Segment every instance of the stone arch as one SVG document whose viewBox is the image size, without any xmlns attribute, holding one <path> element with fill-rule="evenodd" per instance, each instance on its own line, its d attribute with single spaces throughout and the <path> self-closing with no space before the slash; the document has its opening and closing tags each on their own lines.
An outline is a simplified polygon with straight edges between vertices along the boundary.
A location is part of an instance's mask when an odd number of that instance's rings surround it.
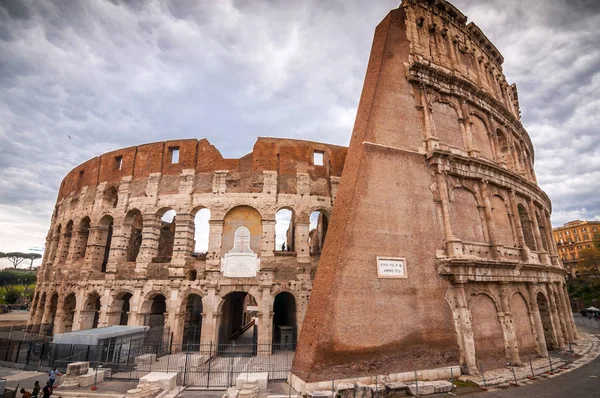
<svg viewBox="0 0 600 398">
<path fill-rule="evenodd" d="M 505 132 L 500 129 L 496 129 L 496 135 L 498 143 L 497 149 L 498 153 L 497 154 L 499 159 L 506 163 L 507 168 L 515 172 L 515 168 L 510 147 L 510 142 Z"/>
<path fill-rule="evenodd" d="M 532 225 L 529 214 L 525 206 L 521 202 L 517 206 L 522 230 L 526 246 L 532 250 L 536 250 L 536 247 L 534 238 Z"/>
<path fill-rule="evenodd" d="M 309 251 L 311 256 L 320 256 L 323 249 L 329 225 L 330 217 L 330 212 L 322 208 L 316 208 L 311 211 L 309 218 Z"/>
<path fill-rule="evenodd" d="M 549 245 L 547 239 L 547 232 L 545 226 L 545 224 L 540 216 L 539 212 L 537 210 L 535 213 L 538 227 L 540 235 L 543 248 L 547 253 L 549 250 Z"/>
<path fill-rule="evenodd" d="M 245 205 L 240 205 L 232 208 L 224 215 L 223 228 L 221 247 L 223 254 L 227 253 L 233 249 L 235 232 L 241 227 L 248 228 L 250 235 L 250 249 L 260 257 L 261 249 L 262 225 L 262 218 L 260 212 L 253 207 Z"/>
<path fill-rule="evenodd" d="M 98 327 L 99 323 L 99 319 L 101 306 L 101 298 L 99 293 L 93 290 L 87 297 L 81 312 L 81 330 L 93 329 Z"/>
<path fill-rule="evenodd" d="M 473 242 L 486 242 L 486 238 L 484 225 L 484 221 L 476 192 L 464 186 L 458 186 L 453 189 L 451 193 L 451 221 L 452 231 L 454 235 L 464 241 Z"/>
<path fill-rule="evenodd" d="M 95 267 L 102 272 L 106 272 L 107 267 L 110 255 L 110 252 L 112 241 L 114 220 L 112 216 L 108 215 L 104 215 L 100 220 L 97 227 L 98 231 L 96 238 L 96 247 L 100 249 L 100 255 L 93 259 Z"/>
<path fill-rule="evenodd" d="M 480 155 L 484 158 L 490 160 L 494 160 L 492 149 L 489 132 L 490 131 L 484 117 L 483 117 L 476 113 L 472 113 L 471 120 L 471 130 L 475 149 L 480 151 Z"/>
<path fill-rule="evenodd" d="M 51 248 L 50 257 L 50 261 L 53 262 L 55 261 L 59 247 L 62 228 L 61 224 L 58 224 L 54 230 L 52 235 L 53 237 L 52 241 L 53 241 Z"/>
<path fill-rule="evenodd" d="M 59 297 L 58 292 L 53 292 L 50 298 L 48 305 L 48 316 L 45 320 L 43 327 L 44 333 L 40 333 L 50 336 L 53 335 L 55 331 L 54 326 L 55 328 L 56 315 L 58 304 Z M 45 303 L 41 303 L 41 305 L 46 305 Z"/>
<path fill-rule="evenodd" d="M 297 305 L 295 295 L 288 291 L 283 290 L 276 294 L 273 300 L 272 344 L 275 350 L 294 350 L 297 337 Z"/>
<path fill-rule="evenodd" d="M 540 290 L 537 292 L 536 297 L 537 304 L 541 319 L 544 332 L 545 339 L 548 350 L 558 349 L 559 345 L 557 339 L 554 329 L 552 320 L 552 316 L 550 310 L 549 301 L 545 293 Z"/>
<path fill-rule="evenodd" d="M 518 291 L 512 294 L 510 302 L 511 313 L 516 334 L 517 343 L 521 359 L 525 359 L 525 355 L 529 356 L 537 353 L 537 344 L 534 333 L 534 329 L 528 303 L 525 295 Z"/>
<path fill-rule="evenodd" d="M 183 333 L 182 344 L 186 345 L 190 349 L 199 349 L 199 345 L 201 340 L 203 313 L 203 304 L 202 300 L 203 298 L 200 292 L 194 290 L 187 294 L 181 305 L 181 312 L 185 315 L 182 319 L 183 323 Z"/>
<path fill-rule="evenodd" d="M 465 148 L 463 134 L 463 129 L 459 121 L 460 116 L 460 112 L 452 102 L 436 98 L 431 105 L 432 124 L 434 127 L 435 134 L 439 139 L 442 142 L 452 147 L 463 149 Z"/>
<path fill-rule="evenodd" d="M 191 215 L 193 218 L 193 230 L 194 242 L 192 251 L 196 257 L 205 258 L 208 252 L 209 242 L 209 237 L 211 213 L 210 209 L 204 206 L 198 206 L 192 210 Z"/>
<path fill-rule="evenodd" d="M 136 262 L 140 250 L 142 241 L 143 221 L 143 217 L 141 213 L 138 209 L 130 209 L 126 215 L 123 222 L 124 228 L 123 234 L 128 237 L 128 243 L 126 255 L 126 262 Z"/>
<path fill-rule="evenodd" d="M 61 237 L 60 251 L 58 261 L 58 263 L 65 263 L 68 257 L 69 250 L 71 245 L 73 229 L 74 224 L 72 220 L 69 220 L 66 225 L 63 233 Z"/>
<path fill-rule="evenodd" d="M 509 211 L 510 207 L 509 203 L 505 198 L 498 194 L 493 194 L 490 201 L 492 213 L 492 219 L 494 223 L 495 238 L 501 245 L 515 247 L 516 245 L 515 237 L 513 232 L 513 228 Z"/>
<path fill-rule="evenodd" d="M 469 306 L 472 317 L 472 323 L 473 335 L 477 360 L 485 369 L 500 367 L 506 365 L 506 351 L 504 341 L 503 329 L 498 316 L 498 309 L 497 304 L 491 295 L 483 292 L 479 292 L 469 301 Z"/>
<path fill-rule="evenodd" d="M 75 260 L 80 259 L 84 259 L 87 251 L 87 247 L 89 238 L 90 228 L 90 218 L 87 216 L 81 219 L 78 225 L 77 230 L 74 255 L 73 256 Z"/>
<path fill-rule="evenodd" d="M 157 216 L 160 220 L 159 240 L 157 257 L 170 259 L 173 255 L 176 221 L 176 216 L 177 212 L 172 208 L 166 207 L 161 209 L 157 212 Z"/>
<path fill-rule="evenodd" d="M 278 209 L 275 215 L 276 224 L 275 225 L 275 251 L 288 252 L 293 252 L 295 249 L 295 226 L 296 218 L 294 209 L 289 206 L 285 206 Z"/>
<path fill-rule="evenodd" d="M 118 204 L 118 190 L 116 186 L 109 186 L 104 190 L 103 197 L 103 205 L 109 208 L 116 208 Z"/>
<path fill-rule="evenodd" d="M 141 314 L 143 317 L 143 324 L 150 327 L 150 329 L 159 330 L 164 330 L 167 310 L 168 306 L 167 299 L 167 295 L 161 292 L 154 291 L 147 294 L 141 308 Z"/>
<path fill-rule="evenodd" d="M 75 293 L 71 292 L 65 298 L 63 304 L 63 315 L 62 328 L 62 332 L 68 332 L 72 331 L 74 321 L 74 317 L 76 308 L 76 297 Z"/>
<path fill-rule="evenodd" d="M 248 328 L 256 312 L 248 309 L 248 306 L 257 306 L 257 300 L 251 293 L 243 291 L 235 290 L 224 295 L 218 306 L 219 321 L 218 326 L 218 344 L 227 344 L 234 341 L 244 345 L 253 344 L 255 331 L 253 327 Z"/>
<path fill-rule="evenodd" d="M 126 290 L 120 290 L 114 297 L 111 303 L 110 309 L 110 313 L 108 315 L 108 325 L 129 325 L 129 320 L 131 308 L 131 300 L 133 296 L 132 291 Z"/>
</svg>

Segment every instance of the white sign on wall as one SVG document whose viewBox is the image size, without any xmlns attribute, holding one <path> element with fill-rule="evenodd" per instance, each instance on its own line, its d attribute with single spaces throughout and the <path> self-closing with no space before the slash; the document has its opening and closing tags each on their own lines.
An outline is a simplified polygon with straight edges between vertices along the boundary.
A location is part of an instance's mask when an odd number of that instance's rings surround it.
<svg viewBox="0 0 600 398">
<path fill-rule="evenodd" d="M 407 278 L 406 260 L 407 259 L 403 258 L 381 257 L 377 256 L 377 266 L 378 278 Z"/>
<path fill-rule="evenodd" d="M 235 231 L 234 238 L 234 248 L 226 254 L 221 260 L 221 270 L 224 276 L 229 277 L 255 277 L 260 267 L 260 260 L 256 254 L 250 249 L 250 233 L 247 227 L 240 227 Z"/>
</svg>

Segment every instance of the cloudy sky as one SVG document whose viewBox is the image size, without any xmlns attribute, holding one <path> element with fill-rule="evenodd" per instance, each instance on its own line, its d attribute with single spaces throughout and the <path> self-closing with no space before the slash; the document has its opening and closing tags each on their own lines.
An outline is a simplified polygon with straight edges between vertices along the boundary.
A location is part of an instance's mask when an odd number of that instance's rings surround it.
<svg viewBox="0 0 600 398">
<path fill-rule="evenodd" d="M 237 157 L 249 153 L 257 136 L 289 137 L 348 145 L 375 26 L 400 0 L 312 0 L 294 1 L 274 0 L 68 1 L 0 0 L 0 251 L 42 248 L 60 181 L 73 166 L 109 150 L 141 143 L 179 138 L 208 138 L 227 157 Z M 518 84 L 523 121 L 535 144 L 538 181 L 554 203 L 553 224 L 558 225 L 573 219 L 600 219 L 600 146 L 597 142 L 600 111 L 600 1 L 593 0 L 454 0 L 454 4 L 482 29 L 504 55 L 507 80 Z"/>
</svg>

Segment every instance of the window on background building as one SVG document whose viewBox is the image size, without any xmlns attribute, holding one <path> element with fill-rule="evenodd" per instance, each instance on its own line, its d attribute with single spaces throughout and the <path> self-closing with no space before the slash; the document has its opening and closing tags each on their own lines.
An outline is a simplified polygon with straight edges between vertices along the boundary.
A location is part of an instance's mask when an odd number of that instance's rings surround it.
<svg viewBox="0 0 600 398">
<path fill-rule="evenodd" d="M 575 249 L 573 247 L 569 247 L 569 251 L 573 251 Z"/>
<path fill-rule="evenodd" d="M 589 235 L 585 234 L 584 236 L 583 234 L 583 240 L 589 240 Z"/>
<path fill-rule="evenodd" d="M 577 259 L 575 257 L 575 254 L 571 254 L 571 259 L 573 260 Z"/>
<path fill-rule="evenodd" d="M 598 234 L 594 234 L 594 239 L 600 239 L 600 235 Z"/>
<path fill-rule="evenodd" d="M 323 166 L 324 164 L 324 152 L 315 150 L 313 154 L 313 164 L 316 166 Z"/>
<path fill-rule="evenodd" d="M 597 232 L 597 227 L 593 227 L 593 232 Z"/>
<path fill-rule="evenodd" d="M 179 161 L 179 147 L 169 147 L 169 151 L 171 159 L 171 163 L 174 164 L 178 163 Z"/>
</svg>

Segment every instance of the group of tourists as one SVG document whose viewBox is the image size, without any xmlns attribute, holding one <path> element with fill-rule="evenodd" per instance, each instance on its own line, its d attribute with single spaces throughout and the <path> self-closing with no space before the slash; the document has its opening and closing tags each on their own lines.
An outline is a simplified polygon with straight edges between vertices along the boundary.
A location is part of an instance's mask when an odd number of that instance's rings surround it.
<svg viewBox="0 0 600 398">
<path fill-rule="evenodd" d="M 22 394 L 22 398 L 49 398 L 53 394 L 54 384 L 56 380 L 56 377 L 60 375 L 59 371 L 54 367 L 49 373 L 49 378 L 45 386 L 41 388 L 39 381 L 35 381 L 33 389 L 31 392 L 26 391 L 25 388 L 21 388 L 20 393 Z M 62 398 L 61 396 L 57 398 Z"/>
</svg>

